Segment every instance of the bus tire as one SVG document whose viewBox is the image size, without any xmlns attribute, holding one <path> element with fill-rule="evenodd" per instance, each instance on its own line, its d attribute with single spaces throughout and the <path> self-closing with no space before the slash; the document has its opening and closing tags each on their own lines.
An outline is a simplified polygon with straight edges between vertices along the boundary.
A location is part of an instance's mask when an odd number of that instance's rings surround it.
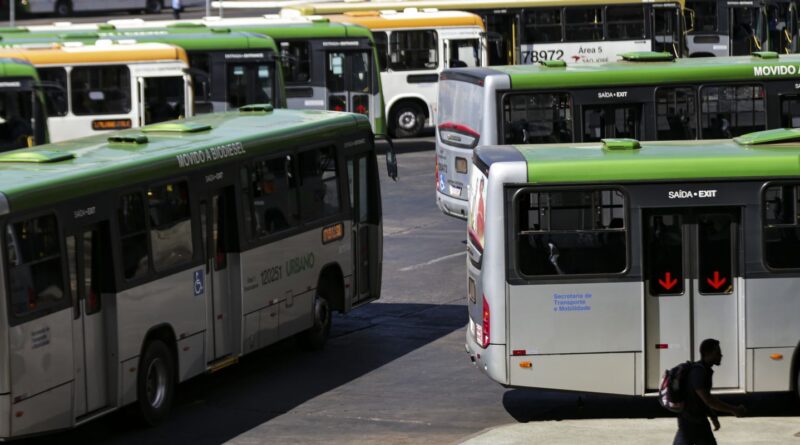
<svg viewBox="0 0 800 445">
<path fill-rule="evenodd" d="M 146 5 L 145 12 L 149 14 L 158 14 L 162 12 L 163 8 L 163 4 L 162 0 L 148 0 Z"/>
<path fill-rule="evenodd" d="M 72 15 L 73 10 L 72 6 L 71 1 L 67 0 L 60 0 L 56 2 L 54 13 L 60 17 L 68 17 Z"/>
<path fill-rule="evenodd" d="M 168 416 L 174 397 L 176 382 L 176 376 L 175 361 L 169 347 L 162 341 L 156 339 L 147 344 L 141 357 L 139 363 L 137 378 L 137 399 L 140 413 L 144 422 L 148 425 L 154 426 L 164 421 Z"/>
<path fill-rule="evenodd" d="M 395 107 L 392 113 L 392 118 L 390 123 L 392 130 L 393 136 L 397 138 L 411 137 L 415 137 L 419 135 L 423 128 L 425 123 L 425 112 L 419 105 L 413 102 L 403 102 Z"/>
<path fill-rule="evenodd" d="M 312 327 L 301 333 L 299 338 L 301 346 L 305 349 L 310 350 L 320 350 L 324 347 L 330 332 L 332 322 L 331 317 L 331 310 L 330 305 L 326 298 L 317 293 L 314 299 L 314 323 Z"/>
</svg>

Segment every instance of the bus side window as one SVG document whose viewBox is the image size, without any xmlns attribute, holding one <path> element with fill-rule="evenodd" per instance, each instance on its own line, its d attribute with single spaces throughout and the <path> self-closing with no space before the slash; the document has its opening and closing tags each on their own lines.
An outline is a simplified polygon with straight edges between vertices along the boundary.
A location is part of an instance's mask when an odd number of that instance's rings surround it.
<svg viewBox="0 0 800 445">
<path fill-rule="evenodd" d="M 301 206 L 304 221 L 315 220 L 340 213 L 339 187 L 335 148 L 330 146 L 304 151 L 299 154 L 299 163 L 301 187 Z"/>
<path fill-rule="evenodd" d="M 180 181 L 149 187 L 147 197 L 150 222 L 150 238 L 154 268 L 157 273 L 190 262 L 193 257 L 193 251 L 191 217 L 188 195 L 188 186 L 186 181 Z"/>
<path fill-rule="evenodd" d="M 627 265 L 627 246 L 625 212 L 625 198 L 619 190 L 585 191 L 522 192 L 516 198 L 517 225 L 516 248 L 517 267 L 523 276 L 594 274 L 614 274 L 623 272 Z"/>
<path fill-rule="evenodd" d="M 293 157 L 289 155 L 285 155 L 275 158 L 256 161 L 242 170 L 243 192 L 247 214 L 246 225 L 249 229 L 251 239 L 257 239 L 292 228 L 298 225 L 298 212 L 296 183 L 293 178 Z"/>
<path fill-rule="evenodd" d="M 386 32 L 378 31 L 374 31 L 373 34 L 378 54 L 378 58 L 379 68 L 381 72 L 385 72 L 388 67 L 388 57 L 389 53 L 388 46 L 388 36 Z"/>
<path fill-rule="evenodd" d="M 736 137 L 748 133 L 766 129 L 765 114 L 765 92 L 763 87 L 759 85 L 732 85 L 730 86 L 705 86 L 700 90 L 701 120 L 701 139 L 719 139 Z"/>
<path fill-rule="evenodd" d="M 420 31 L 393 31 L 390 37 L 391 58 L 390 69 L 397 71 L 436 69 L 438 65 L 438 35 L 436 31 L 432 30 L 422 30 Z"/>
<path fill-rule="evenodd" d="M 311 79 L 310 71 L 311 61 L 311 54 L 308 41 L 282 41 L 280 44 L 281 55 L 284 62 L 282 65 L 284 69 L 284 79 L 286 84 L 307 84 Z"/>
<path fill-rule="evenodd" d="M 667 87 L 656 89 L 656 114 L 657 140 L 688 140 L 697 138 L 697 122 L 696 89 L 692 87 Z"/>
<path fill-rule="evenodd" d="M 127 279 L 133 279 L 141 277 L 147 274 L 149 270 L 149 244 L 147 236 L 143 198 L 141 192 L 135 192 L 121 197 L 118 213 L 120 237 L 122 249 L 122 258 L 123 276 Z"/>
<path fill-rule="evenodd" d="M 49 117 L 58 116 L 65 116 L 68 111 L 67 88 L 67 74 L 65 68 L 57 67 L 52 68 L 36 68 L 42 81 L 60 86 L 62 88 L 45 88 L 47 113 Z"/>
<path fill-rule="evenodd" d="M 607 6 L 606 11 L 607 31 L 609 40 L 630 40 L 641 39 L 645 37 L 645 22 L 644 7 L 639 5 L 627 6 Z"/>
<path fill-rule="evenodd" d="M 131 111 L 130 78 L 130 72 L 127 66 L 121 66 L 87 67 L 76 67 L 71 70 L 70 77 L 73 114 L 80 115 L 127 114 Z"/>
<path fill-rule="evenodd" d="M 507 144 L 518 143 L 560 143 L 573 142 L 571 99 L 570 95 L 566 93 L 543 93 L 539 94 L 530 94 L 508 95 L 503 98 L 503 112 L 504 136 L 503 143 Z"/>
<path fill-rule="evenodd" d="M 15 316 L 25 316 L 33 313 L 47 312 L 59 306 L 68 307 L 71 302 L 66 296 L 57 221 L 55 215 L 49 214 L 7 225 L 6 233 L 6 246 L 8 257 L 8 274 L 11 309 Z"/>
<path fill-rule="evenodd" d="M 562 41 L 562 31 L 561 8 L 537 8 L 530 10 L 525 10 L 523 19 L 524 27 L 523 36 L 524 40 L 522 43 L 532 44 L 536 43 L 540 44 L 545 43 L 557 43 Z"/>
<path fill-rule="evenodd" d="M 798 220 L 798 211 L 800 211 L 798 186 L 794 184 L 767 186 L 762 198 L 763 221 L 764 257 L 765 264 L 770 268 L 779 269 L 795 269 L 800 268 L 800 257 L 797 253 L 800 248 L 800 224 Z"/>
</svg>

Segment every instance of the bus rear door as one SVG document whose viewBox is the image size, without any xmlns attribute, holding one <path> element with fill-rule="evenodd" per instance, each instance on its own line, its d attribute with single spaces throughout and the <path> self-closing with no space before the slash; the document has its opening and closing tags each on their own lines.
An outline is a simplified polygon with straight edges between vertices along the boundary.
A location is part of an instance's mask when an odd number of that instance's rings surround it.
<svg viewBox="0 0 800 445">
<path fill-rule="evenodd" d="M 372 100 L 374 88 L 372 79 L 374 70 L 370 69 L 371 65 L 371 52 L 358 50 L 354 51 L 335 50 L 327 52 L 326 61 L 326 72 L 327 106 L 329 110 L 350 112 L 362 114 L 369 116 L 372 109 L 379 110 L 373 106 Z"/>
<path fill-rule="evenodd" d="M 237 267 L 230 264 L 229 254 L 236 236 L 236 219 L 235 194 L 232 186 L 210 191 L 209 200 L 201 202 L 201 217 L 206 255 L 206 288 L 211 290 L 208 313 L 211 318 L 209 322 L 213 338 L 210 342 L 209 355 L 210 361 L 223 360 L 227 357 L 238 357 L 238 351 L 234 351 L 234 345 L 240 344 L 238 333 L 241 308 L 235 304 L 238 300 L 232 275 Z"/>
<path fill-rule="evenodd" d="M 373 154 L 366 152 L 347 158 L 347 166 L 353 222 L 353 244 L 355 267 L 355 289 L 352 303 L 353 307 L 378 298 L 380 291 L 382 251 L 382 229 L 380 224 L 379 191 L 376 162 Z"/>
<path fill-rule="evenodd" d="M 699 345 L 705 338 L 714 338 L 720 341 L 724 356 L 721 365 L 715 369 L 714 388 L 739 388 L 741 381 L 739 370 L 739 299 L 738 267 L 741 261 L 739 246 L 741 236 L 740 209 L 728 207 L 691 209 L 669 209 L 647 210 L 643 211 L 643 241 L 645 280 L 645 332 L 646 390 L 656 391 L 664 371 L 688 360 L 699 360 Z M 673 193 L 711 193 L 710 189 L 697 191 L 676 191 Z"/>
<path fill-rule="evenodd" d="M 107 254 L 111 251 L 107 225 L 82 228 L 67 236 L 67 246 L 70 274 L 70 286 L 74 297 L 74 319 L 73 328 L 75 371 L 75 417 L 79 418 L 97 411 L 109 405 L 110 395 L 108 370 L 109 366 L 108 339 L 113 338 L 107 328 L 102 302 L 103 280 L 112 276 L 111 257 Z"/>
</svg>

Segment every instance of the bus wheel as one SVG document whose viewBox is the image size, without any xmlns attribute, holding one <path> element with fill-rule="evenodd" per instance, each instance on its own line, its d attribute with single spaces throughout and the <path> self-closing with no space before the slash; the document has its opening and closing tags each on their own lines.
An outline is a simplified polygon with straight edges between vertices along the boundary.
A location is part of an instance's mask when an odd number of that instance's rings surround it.
<svg viewBox="0 0 800 445">
<path fill-rule="evenodd" d="M 425 123 L 425 115 L 423 110 L 416 104 L 412 102 L 408 102 L 400 104 L 393 112 L 391 124 L 393 130 L 394 136 L 398 138 L 407 137 L 415 137 L 419 135 Z"/>
<path fill-rule="evenodd" d="M 174 360 L 171 352 L 162 340 L 154 340 L 148 344 L 140 360 L 137 378 L 137 397 L 141 415 L 146 423 L 152 426 L 159 424 L 167 418 L 174 395 L 176 378 Z"/>
<path fill-rule="evenodd" d="M 55 10 L 55 15 L 62 17 L 67 17 L 72 15 L 72 3 L 68 0 L 60 0 L 56 3 Z"/>
<path fill-rule="evenodd" d="M 331 312 L 329 302 L 318 294 L 316 294 L 314 304 L 314 323 L 312 327 L 302 333 L 299 339 L 301 344 L 305 349 L 314 350 L 319 350 L 323 348 L 330 332 L 331 324 Z"/>
<path fill-rule="evenodd" d="M 146 6 L 145 11 L 150 14 L 157 14 L 161 13 L 163 8 L 163 4 L 162 0 L 148 0 Z"/>
</svg>

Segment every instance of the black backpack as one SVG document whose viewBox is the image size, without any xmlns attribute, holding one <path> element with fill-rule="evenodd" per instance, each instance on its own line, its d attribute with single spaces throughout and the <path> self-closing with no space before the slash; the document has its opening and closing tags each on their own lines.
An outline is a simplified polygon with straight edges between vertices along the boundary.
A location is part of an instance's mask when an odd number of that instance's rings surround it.
<svg viewBox="0 0 800 445">
<path fill-rule="evenodd" d="M 659 389 L 659 401 L 661 405 L 668 410 L 675 413 L 679 413 L 683 411 L 686 398 L 686 388 L 688 385 L 688 375 L 694 363 L 689 360 L 665 371 Z"/>
</svg>

